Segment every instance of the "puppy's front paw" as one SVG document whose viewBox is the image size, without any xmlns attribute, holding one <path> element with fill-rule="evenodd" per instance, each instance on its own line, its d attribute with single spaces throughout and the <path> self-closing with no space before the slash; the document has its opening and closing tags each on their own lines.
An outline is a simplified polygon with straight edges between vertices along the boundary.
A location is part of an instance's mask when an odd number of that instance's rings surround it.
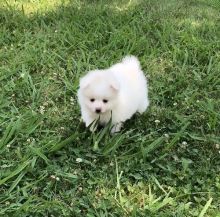
<svg viewBox="0 0 220 217">
<path fill-rule="evenodd" d="M 95 121 L 90 120 L 86 122 L 86 127 L 89 128 L 90 131 L 93 132 L 97 129 L 97 125 Z"/>
<path fill-rule="evenodd" d="M 112 135 L 114 133 L 120 132 L 122 126 L 122 122 L 119 123 L 115 124 L 114 124 L 111 130 Z"/>
<path fill-rule="evenodd" d="M 89 128 L 90 131 L 93 132 L 97 129 L 97 126 L 93 123 Z"/>
</svg>

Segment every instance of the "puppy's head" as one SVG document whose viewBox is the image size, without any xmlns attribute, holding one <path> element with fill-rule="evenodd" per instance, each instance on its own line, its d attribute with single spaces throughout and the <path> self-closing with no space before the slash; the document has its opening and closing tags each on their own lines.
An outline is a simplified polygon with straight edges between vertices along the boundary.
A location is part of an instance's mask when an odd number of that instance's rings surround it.
<svg viewBox="0 0 220 217">
<path fill-rule="evenodd" d="M 119 84 L 110 71 L 106 70 L 96 70 L 90 72 L 80 80 L 80 90 L 82 94 L 83 100 L 88 109 L 94 113 L 98 114 L 102 114 L 113 110 L 117 102 L 117 100 L 119 89 Z"/>
</svg>

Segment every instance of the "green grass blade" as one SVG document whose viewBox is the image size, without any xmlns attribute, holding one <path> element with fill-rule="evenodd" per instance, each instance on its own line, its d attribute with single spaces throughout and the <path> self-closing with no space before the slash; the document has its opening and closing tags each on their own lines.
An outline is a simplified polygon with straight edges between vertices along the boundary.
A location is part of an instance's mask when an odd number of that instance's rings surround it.
<svg viewBox="0 0 220 217">
<path fill-rule="evenodd" d="M 7 144 L 12 138 L 18 128 L 19 128 L 20 124 L 20 119 L 19 119 L 15 122 L 12 121 L 8 126 L 6 129 L 2 138 L 0 141 L 0 149 L 7 145 Z"/>
<path fill-rule="evenodd" d="M 213 198 L 210 198 L 205 205 L 199 215 L 199 217 L 203 217 L 207 211 L 210 206 L 212 202 Z"/>
<path fill-rule="evenodd" d="M 103 140 L 106 135 L 108 135 L 109 130 L 110 132 L 111 125 L 111 121 L 109 121 L 107 125 L 99 132 L 94 132 L 92 136 L 94 137 L 92 137 L 93 139 L 93 150 L 95 150 L 99 149 L 99 145 L 101 141 L 102 140 Z M 93 123 L 91 124 L 95 124 L 96 127 L 98 124 L 98 120 Z"/>
<path fill-rule="evenodd" d="M 163 201 L 158 200 L 153 206 L 151 210 L 154 212 L 158 212 L 159 210 L 167 205 L 170 205 L 173 201 L 173 199 L 169 197 L 165 197 L 163 200 Z"/>
<path fill-rule="evenodd" d="M 111 141 L 111 138 L 108 142 L 108 146 L 107 144 L 102 151 L 102 154 L 105 155 L 109 154 L 111 152 L 115 151 L 122 143 L 125 137 L 123 134 L 119 134 L 121 135 L 115 135 Z"/>
<path fill-rule="evenodd" d="M 9 189 L 8 191 L 9 195 L 18 184 L 25 175 L 26 173 L 26 171 L 22 171 L 13 183 Z"/>
<path fill-rule="evenodd" d="M 27 160 L 20 165 L 13 171 L 10 173 L 11 174 L 1 180 L 0 181 L 0 185 L 4 184 L 6 181 L 12 178 L 18 174 L 22 171 L 30 164 L 30 160 Z"/>
<path fill-rule="evenodd" d="M 141 152 L 143 157 L 146 157 L 147 154 L 151 152 L 157 148 L 163 143 L 164 139 L 163 137 L 160 137 L 154 141 L 150 144 L 145 147 L 144 148 L 142 143 L 141 148 Z"/>
<path fill-rule="evenodd" d="M 46 164 L 49 164 L 49 160 L 43 152 L 42 154 L 42 149 L 40 148 L 35 148 L 32 146 L 29 147 L 32 152 L 33 153 L 37 155 L 39 157 L 44 160 Z"/>
<path fill-rule="evenodd" d="M 166 146 L 165 150 L 171 149 L 176 143 L 183 134 L 184 132 L 190 124 L 190 122 L 185 123 L 184 125 L 178 133 L 176 133 L 174 137 L 168 145 Z"/>
<path fill-rule="evenodd" d="M 55 152 L 59 150 L 65 146 L 75 141 L 76 137 L 77 137 L 77 133 L 75 133 L 66 139 L 60 142 L 55 144 L 50 148 L 49 152 Z"/>
</svg>

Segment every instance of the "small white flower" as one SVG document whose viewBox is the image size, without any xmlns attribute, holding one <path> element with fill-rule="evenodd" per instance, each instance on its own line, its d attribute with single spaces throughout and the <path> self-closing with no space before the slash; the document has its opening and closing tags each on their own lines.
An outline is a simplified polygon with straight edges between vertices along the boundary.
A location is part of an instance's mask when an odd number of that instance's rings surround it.
<svg viewBox="0 0 220 217">
<path fill-rule="evenodd" d="M 201 101 L 197 100 L 195 101 L 198 103 Z"/>
<path fill-rule="evenodd" d="M 26 73 L 21 73 L 20 77 L 21 75 L 21 78 L 24 78 L 25 74 Z"/>
<path fill-rule="evenodd" d="M 70 104 L 73 105 L 74 105 L 74 98 L 72 97 L 70 97 Z"/>
<path fill-rule="evenodd" d="M 50 178 L 52 179 L 56 179 L 56 176 L 55 175 L 51 175 Z"/>
<path fill-rule="evenodd" d="M 31 141 L 30 137 L 29 139 L 28 137 L 27 142 L 29 142 L 30 144 Z"/>
<path fill-rule="evenodd" d="M 186 146 L 188 144 L 186 143 L 188 142 L 184 141 L 183 140 L 182 145 Z"/>
<path fill-rule="evenodd" d="M 57 181 L 60 181 L 60 178 L 54 175 L 51 175 L 50 178 Z"/>
<path fill-rule="evenodd" d="M 53 31 L 56 33 L 59 31 L 57 30 Z"/>
<path fill-rule="evenodd" d="M 62 130 L 66 129 L 64 127 L 60 127 L 61 131 Z"/>
<path fill-rule="evenodd" d="M 216 149 L 219 149 L 220 147 L 220 145 L 219 144 L 215 144 Z"/>
<path fill-rule="evenodd" d="M 43 105 L 44 106 L 48 106 L 48 102 L 44 102 Z"/>
<path fill-rule="evenodd" d="M 155 120 L 155 123 L 158 124 L 160 123 L 160 120 Z"/>
<path fill-rule="evenodd" d="M 79 163 L 81 163 L 83 161 L 82 158 L 76 158 L 76 162 Z"/>
<path fill-rule="evenodd" d="M 12 146 L 9 144 L 7 144 L 6 147 L 9 148 Z"/>
<path fill-rule="evenodd" d="M 169 138 L 169 134 L 165 134 L 163 135 L 167 138 Z"/>
<path fill-rule="evenodd" d="M 176 102 L 172 104 L 175 106 L 178 104 Z"/>
<path fill-rule="evenodd" d="M 40 114 L 44 114 L 45 110 L 45 107 L 44 106 L 40 106 L 39 110 Z"/>
</svg>

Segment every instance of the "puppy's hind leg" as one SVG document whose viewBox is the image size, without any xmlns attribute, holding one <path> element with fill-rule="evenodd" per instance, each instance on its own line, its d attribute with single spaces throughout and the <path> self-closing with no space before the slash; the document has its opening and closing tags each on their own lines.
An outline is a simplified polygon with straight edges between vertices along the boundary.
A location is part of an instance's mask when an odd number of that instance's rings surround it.
<svg viewBox="0 0 220 217">
<path fill-rule="evenodd" d="M 141 114 L 146 111 L 146 110 L 149 105 L 149 101 L 146 97 L 140 104 L 138 108 L 138 112 Z"/>
<path fill-rule="evenodd" d="M 123 124 L 124 123 L 121 122 L 114 124 L 111 130 L 111 134 L 113 134 L 119 132 L 120 132 L 121 128 Z"/>
</svg>

